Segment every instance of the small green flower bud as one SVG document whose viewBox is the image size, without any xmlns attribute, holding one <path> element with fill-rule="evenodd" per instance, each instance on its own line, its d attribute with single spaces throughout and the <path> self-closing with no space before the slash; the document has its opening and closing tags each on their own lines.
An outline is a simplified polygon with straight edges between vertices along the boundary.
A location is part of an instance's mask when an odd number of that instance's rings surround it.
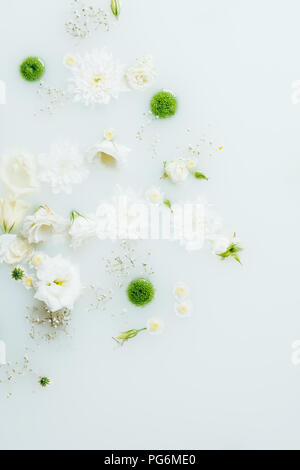
<svg viewBox="0 0 300 470">
<path fill-rule="evenodd" d="M 118 19 L 120 14 L 121 9 L 120 8 L 120 4 L 119 0 L 111 0 L 111 10 L 114 16 Z"/>
</svg>

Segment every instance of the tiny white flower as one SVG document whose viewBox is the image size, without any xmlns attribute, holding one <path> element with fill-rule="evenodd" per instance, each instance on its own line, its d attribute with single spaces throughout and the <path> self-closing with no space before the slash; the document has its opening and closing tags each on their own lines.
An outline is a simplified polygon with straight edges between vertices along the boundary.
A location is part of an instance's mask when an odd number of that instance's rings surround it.
<svg viewBox="0 0 300 470">
<path fill-rule="evenodd" d="M 18 264 L 24 262 L 28 262 L 32 255 L 33 249 L 26 239 L 21 238 L 14 234 L 5 234 L 0 236 L 0 263 L 4 262 L 8 264 L 13 265 Z"/>
<path fill-rule="evenodd" d="M 41 181 L 45 182 L 50 184 L 54 195 L 64 191 L 67 194 L 71 194 L 73 185 L 82 183 L 87 178 L 89 173 L 86 167 L 84 158 L 77 146 L 66 141 L 59 144 L 53 145 L 50 150 L 49 154 L 39 156 L 39 162 L 42 168 L 40 176 Z"/>
<path fill-rule="evenodd" d="M 174 292 L 174 294 L 177 299 L 180 300 L 186 299 L 188 297 L 190 289 L 189 288 L 185 283 L 179 282 L 175 285 Z"/>
<path fill-rule="evenodd" d="M 18 226 L 23 219 L 28 208 L 29 208 L 28 204 L 23 201 L 10 198 L 0 199 L 0 225 L 6 233 L 10 232 Z"/>
<path fill-rule="evenodd" d="M 120 145 L 108 139 L 103 139 L 100 143 L 95 145 L 88 150 L 87 154 L 87 158 L 90 162 L 98 160 L 104 165 L 114 167 L 117 163 L 123 165 L 127 163 L 127 157 L 131 150 L 123 145 Z"/>
<path fill-rule="evenodd" d="M 29 276 L 25 274 L 25 276 L 24 276 L 22 281 L 25 288 L 28 290 L 32 288 L 33 288 L 34 282 L 34 278 L 31 276 Z"/>
<path fill-rule="evenodd" d="M 69 90 L 75 102 L 81 102 L 87 106 L 97 104 L 108 104 L 112 98 L 118 98 L 121 91 L 127 91 L 123 82 L 124 68 L 119 62 L 115 60 L 110 52 L 104 48 L 100 50 L 96 50 L 83 56 L 77 55 L 76 67 L 69 68 L 73 75 L 69 80 Z"/>
<path fill-rule="evenodd" d="M 228 238 L 220 235 L 217 235 L 212 241 L 212 250 L 213 254 L 219 255 L 225 252 L 228 248 L 231 242 Z"/>
<path fill-rule="evenodd" d="M 68 233 L 71 238 L 71 245 L 73 248 L 77 248 L 82 245 L 84 241 L 92 237 L 96 236 L 97 230 L 97 225 L 95 221 L 90 218 L 82 216 L 82 215 L 75 211 L 73 211 L 71 215 L 71 225 Z"/>
<path fill-rule="evenodd" d="M 126 72 L 125 76 L 128 86 L 132 89 L 140 91 L 151 86 L 154 82 L 156 77 L 156 73 L 153 62 L 153 58 L 150 56 L 145 56 L 138 60 L 137 60 L 136 64 L 128 68 Z"/>
<path fill-rule="evenodd" d="M 71 68 L 75 67 L 77 63 L 77 57 L 75 55 L 71 54 L 66 54 L 64 57 L 63 62 L 66 67 Z"/>
<path fill-rule="evenodd" d="M 166 162 L 165 167 L 165 172 L 166 174 L 173 183 L 177 183 L 185 181 L 189 175 L 189 171 L 187 169 L 185 161 L 182 159 L 178 159 L 168 162 Z"/>
<path fill-rule="evenodd" d="M 32 266 L 36 268 L 37 267 L 44 261 L 47 256 L 47 255 L 43 254 L 45 253 L 39 252 L 35 252 L 32 257 L 30 263 Z"/>
<path fill-rule="evenodd" d="M 34 157 L 21 151 L 19 151 L 5 156 L 2 160 L 0 168 L 0 178 L 15 198 L 16 197 L 27 194 L 34 191 L 38 188 L 38 184 L 36 176 L 36 165 Z"/>
<path fill-rule="evenodd" d="M 64 308 L 72 309 L 76 300 L 79 296 L 82 288 L 78 269 L 60 255 L 53 257 L 54 258 L 49 257 L 39 265 L 36 271 L 36 292 L 34 297 L 39 300 L 46 303 L 50 311 L 54 312 Z"/>
<path fill-rule="evenodd" d="M 115 132 L 114 129 L 107 129 L 109 130 L 105 130 L 104 134 L 104 138 L 110 141 L 114 140 L 115 136 Z"/>
<path fill-rule="evenodd" d="M 195 159 L 191 159 L 186 162 L 186 166 L 189 171 L 194 171 L 197 166 L 197 161 Z"/>
<path fill-rule="evenodd" d="M 175 311 L 176 315 L 182 318 L 190 316 L 192 311 L 192 306 L 191 302 L 187 301 L 181 301 L 183 302 L 176 303 L 175 306 Z"/>
<path fill-rule="evenodd" d="M 159 204 L 163 201 L 164 195 L 160 189 L 155 187 L 151 187 L 146 193 L 146 197 L 149 202 L 153 204 Z"/>
<path fill-rule="evenodd" d="M 66 230 L 66 223 L 65 219 L 58 215 L 52 212 L 50 208 L 46 205 L 41 207 L 32 215 L 25 218 L 22 230 L 22 235 L 31 243 L 35 243 L 35 244 L 49 240 L 53 234 L 57 234 L 62 233 Z"/>
<path fill-rule="evenodd" d="M 152 318 L 148 320 L 147 325 L 147 329 L 150 334 L 161 334 L 164 328 L 164 324 L 161 320 Z"/>
</svg>

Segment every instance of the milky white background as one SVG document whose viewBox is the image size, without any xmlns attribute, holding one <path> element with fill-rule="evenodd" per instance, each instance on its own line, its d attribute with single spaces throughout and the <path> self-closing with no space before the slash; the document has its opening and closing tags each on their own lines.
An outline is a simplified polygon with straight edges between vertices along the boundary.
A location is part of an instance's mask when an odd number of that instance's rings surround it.
<svg viewBox="0 0 300 470">
<path fill-rule="evenodd" d="M 23 377 L 13 386 L 2 385 L 0 389 L 0 448 L 5 449 L 128 449 L 143 448 L 200 449 L 299 448 L 300 387 L 300 369 L 291 364 L 291 343 L 300 337 L 299 300 L 299 243 L 300 107 L 291 104 L 291 82 L 300 77 L 299 40 L 299 1 L 179 0 L 124 0 L 119 25 L 109 33 L 101 31 L 78 44 L 64 32 L 64 23 L 68 16 L 68 1 L 1 0 L 0 51 L 0 78 L 7 83 L 7 104 L 0 107 L 0 152 L 19 146 L 37 154 L 47 150 L 51 142 L 66 136 L 84 146 L 95 143 L 106 127 L 115 127 L 120 142 L 133 148 L 128 168 L 120 173 L 97 168 L 86 185 L 74 190 L 72 196 L 53 196 L 45 189 L 31 201 L 35 204 L 46 202 L 66 217 L 73 207 L 82 212 L 94 209 L 99 201 L 111 198 L 115 184 L 132 185 L 142 192 L 159 181 L 162 161 L 176 154 L 176 147 L 198 142 L 201 134 L 211 124 L 210 131 L 224 146 L 224 151 L 202 162 L 211 179 L 208 183 L 191 180 L 179 188 L 165 181 L 161 183 L 170 200 L 184 200 L 204 194 L 223 217 L 228 234 L 237 231 L 245 248 L 242 266 L 214 258 L 207 249 L 190 254 L 176 244 L 167 242 L 140 243 L 137 247 L 137 259 L 141 262 L 147 258 L 155 273 L 152 278 L 158 291 L 155 302 L 141 311 L 128 304 L 124 289 L 115 289 L 114 299 L 105 312 L 89 311 L 90 300 L 83 296 L 74 310 L 70 339 L 63 335 L 50 344 L 37 345 L 29 340 L 25 315 L 32 302 L 31 294 L 9 279 L 9 267 L 1 265 L 0 338 L 6 342 L 8 359 L 15 361 L 23 356 L 25 346 L 33 347 L 32 364 L 35 372 L 52 377 L 53 386 L 45 391 L 39 388 L 34 377 Z M 130 63 L 147 52 L 154 56 L 159 73 L 155 88 L 142 93 L 127 93 L 111 105 L 91 109 L 69 104 L 52 115 L 34 114 L 41 104 L 34 84 L 26 83 L 18 76 L 18 65 L 27 55 L 40 55 L 47 64 L 47 83 L 63 87 L 68 77 L 61 60 L 65 52 L 82 51 L 107 45 L 123 63 Z M 61 252 L 81 266 L 81 276 L 86 285 L 93 282 L 110 288 L 112 280 L 105 272 L 102 257 L 119 248 L 117 244 L 95 242 L 75 253 L 62 244 L 49 246 L 49 253 Z M 147 130 L 143 143 L 137 142 L 135 135 L 153 92 L 163 87 L 174 90 L 179 98 L 178 114 L 172 119 L 155 123 Z M 165 333 L 161 337 L 140 336 L 123 348 L 117 348 L 110 337 L 128 327 L 141 327 L 153 315 L 165 318 Z M 184 280 L 190 285 L 194 307 L 193 317 L 183 322 L 173 314 L 172 287 L 177 280 Z M 159 134 L 158 156 L 152 158 L 151 145 L 154 134 Z M 193 132 L 186 136 L 188 126 Z"/>
</svg>

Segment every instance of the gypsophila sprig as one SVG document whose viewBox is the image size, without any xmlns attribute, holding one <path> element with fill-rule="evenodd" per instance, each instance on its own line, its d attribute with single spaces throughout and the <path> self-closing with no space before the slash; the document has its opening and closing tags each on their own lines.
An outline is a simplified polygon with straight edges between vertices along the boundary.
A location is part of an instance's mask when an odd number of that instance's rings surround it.
<svg viewBox="0 0 300 470">
<path fill-rule="evenodd" d="M 12 271 L 11 275 L 14 280 L 19 281 L 17 280 L 22 280 L 24 276 L 24 270 L 22 268 L 16 267 L 12 270 Z"/>
<path fill-rule="evenodd" d="M 23 61 L 20 67 L 20 73 L 23 78 L 24 79 L 28 81 L 36 81 L 40 79 L 44 73 L 45 69 L 45 67 L 43 63 L 39 58 L 35 57 L 29 57 Z"/>
<path fill-rule="evenodd" d="M 244 250 L 243 249 L 235 240 L 236 240 L 236 233 L 234 233 L 233 238 L 233 240 L 228 247 L 227 250 L 222 253 L 218 254 L 219 257 L 223 259 L 223 260 L 231 257 L 237 261 L 238 263 L 242 264 L 238 254 L 239 253 Z"/>
<path fill-rule="evenodd" d="M 129 285 L 127 290 L 128 298 L 134 305 L 139 306 L 143 306 L 149 303 L 153 300 L 155 292 L 154 287 L 151 282 L 145 279 L 141 278 L 132 281 Z"/>
<path fill-rule="evenodd" d="M 122 333 L 122 334 L 115 338 L 116 337 L 112 338 L 117 342 L 122 345 L 130 339 L 131 339 L 135 337 L 141 332 L 147 330 L 147 328 L 142 328 L 140 329 L 132 329 Z"/>
<path fill-rule="evenodd" d="M 39 385 L 40 383 L 41 387 L 45 388 L 49 385 L 50 385 L 51 382 L 49 378 L 47 377 L 41 377 L 39 380 Z"/>
<path fill-rule="evenodd" d="M 119 19 L 121 8 L 120 9 L 120 4 L 119 0 L 111 0 L 111 10 L 114 16 L 118 19 Z"/>
</svg>

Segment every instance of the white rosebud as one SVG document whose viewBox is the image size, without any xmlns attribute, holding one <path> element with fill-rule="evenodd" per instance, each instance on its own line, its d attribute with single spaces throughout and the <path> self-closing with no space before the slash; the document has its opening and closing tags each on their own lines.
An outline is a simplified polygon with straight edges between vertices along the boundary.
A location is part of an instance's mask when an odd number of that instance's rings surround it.
<svg viewBox="0 0 300 470">
<path fill-rule="evenodd" d="M 230 244 L 230 240 L 227 238 L 223 236 L 217 236 L 212 242 L 212 250 L 213 254 L 218 255 L 219 255 L 225 252 L 228 248 Z"/>
<path fill-rule="evenodd" d="M 17 227 L 19 223 L 23 220 L 25 214 L 29 206 L 24 202 L 20 200 L 13 199 L 7 198 L 9 199 L 0 199 L 0 224 L 6 234 L 10 232 Z"/>
<path fill-rule="evenodd" d="M 28 216 L 25 218 L 22 230 L 22 235 L 27 238 L 30 243 L 37 243 L 49 240 L 53 234 L 56 234 L 64 232 L 67 224 L 64 218 L 54 213 L 50 210 L 48 206 L 41 206 L 32 216 Z"/>
</svg>

